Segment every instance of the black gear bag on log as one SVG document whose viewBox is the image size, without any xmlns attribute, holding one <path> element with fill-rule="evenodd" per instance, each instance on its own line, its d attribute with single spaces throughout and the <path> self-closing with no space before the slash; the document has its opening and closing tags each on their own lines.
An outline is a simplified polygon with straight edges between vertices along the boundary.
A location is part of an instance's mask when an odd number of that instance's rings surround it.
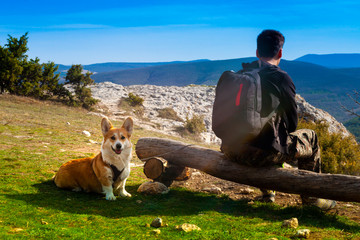
<svg viewBox="0 0 360 240">
<path fill-rule="evenodd" d="M 232 145 L 235 143 L 248 143 L 258 135 L 268 120 L 275 114 L 275 110 L 269 114 L 269 116 L 262 118 L 260 114 L 262 106 L 262 102 L 261 83 L 259 74 L 260 68 L 247 72 L 241 72 L 225 71 L 220 78 L 217 85 L 212 117 L 212 128 L 216 135 L 222 140 L 223 144 Z"/>
</svg>

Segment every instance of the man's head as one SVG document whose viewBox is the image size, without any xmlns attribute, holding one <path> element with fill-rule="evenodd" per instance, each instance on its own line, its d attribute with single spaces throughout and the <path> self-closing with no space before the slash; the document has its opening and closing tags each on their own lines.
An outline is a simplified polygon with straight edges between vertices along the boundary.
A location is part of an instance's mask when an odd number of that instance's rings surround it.
<svg viewBox="0 0 360 240">
<path fill-rule="evenodd" d="M 285 41 L 285 39 L 283 35 L 278 31 L 274 30 L 264 30 L 258 35 L 257 40 L 257 55 L 259 58 L 274 59 L 280 59 L 282 56 L 282 48 Z"/>
</svg>

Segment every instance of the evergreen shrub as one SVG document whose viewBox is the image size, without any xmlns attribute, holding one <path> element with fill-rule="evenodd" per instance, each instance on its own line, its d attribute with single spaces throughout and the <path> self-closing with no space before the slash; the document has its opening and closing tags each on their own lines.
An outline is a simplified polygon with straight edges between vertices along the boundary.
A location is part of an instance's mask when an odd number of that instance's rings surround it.
<svg viewBox="0 0 360 240">
<path fill-rule="evenodd" d="M 326 173 L 341 174 L 356 175 L 360 175 L 360 150 L 359 146 L 356 141 L 354 136 L 345 137 L 340 133 L 329 133 L 328 128 L 328 124 L 321 122 L 314 123 L 310 122 L 306 122 L 305 120 L 300 120 L 299 123 L 298 128 L 301 129 L 305 128 L 314 130 L 318 136 L 321 150 L 322 166 L 322 172 Z"/>
</svg>

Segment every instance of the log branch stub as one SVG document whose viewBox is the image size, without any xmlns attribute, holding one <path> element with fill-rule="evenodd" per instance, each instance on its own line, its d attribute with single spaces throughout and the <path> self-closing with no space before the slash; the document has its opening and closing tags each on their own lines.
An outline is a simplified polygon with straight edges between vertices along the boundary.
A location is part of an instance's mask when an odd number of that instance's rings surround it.
<svg viewBox="0 0 360 240">
<path fill-rule="evenodd" d="M 360 202 L 360 177 L 347 175 L 335 174 L 320 174 L 305 170 L 278 168 L 258 168 L 242 165 L 225 158 L 221 152 L 194 145 L 190 145 L 177 141 L 167 139 L 155 138 L 140 138 L 137 143 L 136 148 L 136 153 L 140 160 L 154 156 L 160 156 L 165 159 L 171 164 L 193 168 L 197 169 L 216 177 L 227 180 L 260 188 L 269 189 L 289 193 L 301 194 L 316 197 L 344 201 Z"/>
</svg>

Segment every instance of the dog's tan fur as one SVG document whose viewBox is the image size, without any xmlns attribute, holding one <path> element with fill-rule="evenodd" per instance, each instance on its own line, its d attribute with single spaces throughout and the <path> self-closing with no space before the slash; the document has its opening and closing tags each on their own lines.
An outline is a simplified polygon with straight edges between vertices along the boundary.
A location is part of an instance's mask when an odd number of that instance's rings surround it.
<svg viewBox="0 0 360 240">
<path fill-rule="evenodd" d="M 54 178 L 55 185 L 61 188 L 70 189 L 74 191 L 80 191 L 101 193 L 105 194 L 106 200 L 115 200 L 116 198 L 113 192 L 119 189 L 119 195 L 125 197 L 130 197 L 131 195 L 125 189 L 125 184 L 130 172 L 130 161 L 132 157 L 132 145 L 130 139 L 133 129 L 133 122 L 131 118 L 127 118 L 121 128 L 113 128 L 112 123 L 106 118 L 102 118 L 101 127 L 104 138 L 101 148 L 101 152 L 93 158 L 85 158 L 72 160 L 62 165 Z M 122 171 L 118 178 L 114 182 L 113 178 L 115 174 L 111 167 L 111 165 L 116 167 L 119 171 Z"/>
</svg>

